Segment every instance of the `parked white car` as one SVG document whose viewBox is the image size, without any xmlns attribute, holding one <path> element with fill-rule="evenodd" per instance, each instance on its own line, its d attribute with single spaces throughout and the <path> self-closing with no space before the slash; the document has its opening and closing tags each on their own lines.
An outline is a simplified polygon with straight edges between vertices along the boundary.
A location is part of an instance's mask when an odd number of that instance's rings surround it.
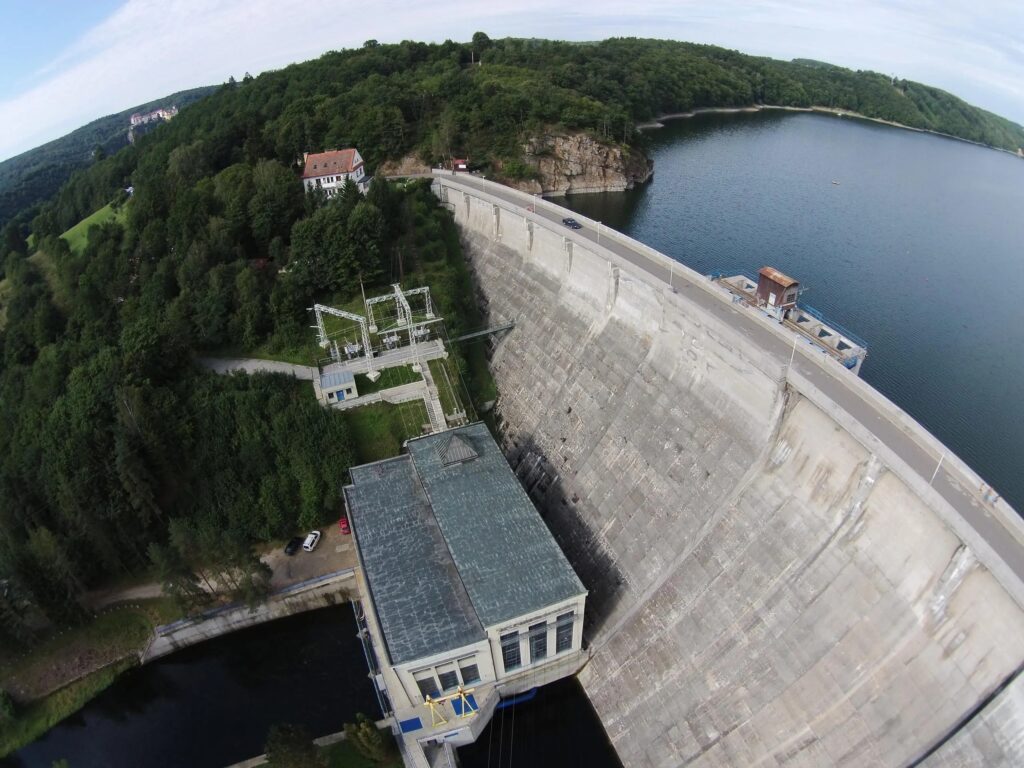
<svg viewBox="0 0 1024 768">
<path fill-rule="evenodd" d="M 321 538 L 321 532 L 318 530 L 314 530 L 308 534 L 302 546 L 305 551 L 311 552 L 315 549 Z"/>
</svg>

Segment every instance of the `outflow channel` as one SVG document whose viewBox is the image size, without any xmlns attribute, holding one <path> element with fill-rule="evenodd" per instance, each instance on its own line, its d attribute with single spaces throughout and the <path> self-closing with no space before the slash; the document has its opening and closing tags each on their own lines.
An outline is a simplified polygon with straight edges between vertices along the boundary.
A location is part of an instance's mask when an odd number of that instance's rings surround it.
<svg viewBox="0 0 1024 768">
<path fill-rule="evenodd" d="M 316 736 L 337 732 L 360 711 L 376 719 L 380 717 L 351 608 L 344 604 L 264 624 L 200 644 L 128 673 L 78 713 L 59 724 L 39 740 L 0 762 L 2 768 L 49 768 L 54 761 L 65 758 L 73 768 L 220 768 L 262 753 L 269 727 L 282 723 L 302 723 Z"/>
</svg>

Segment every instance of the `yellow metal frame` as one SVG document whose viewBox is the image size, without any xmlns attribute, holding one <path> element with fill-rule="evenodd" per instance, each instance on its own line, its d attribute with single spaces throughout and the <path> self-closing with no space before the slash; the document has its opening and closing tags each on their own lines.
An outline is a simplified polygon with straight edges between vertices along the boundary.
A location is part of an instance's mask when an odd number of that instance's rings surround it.
<svg viewBox="0 0 1024 768">
<path fill-rule="evenodd" d="M 463 718 L 473 717 L 477 714 L 478 706 L 470 702 L 468 696 L 475 691 L 475 688 L 465 689 L 460 685 L 453 694 L 436 698 L 426 695 L 425 703 L 431 713 L 432 727 L 447 723 L 448 720 L 443 711 L 442 706 L 446 703 L 458 699 L 462 702 L 462 714 L 458 717 Z"/>
</svg>

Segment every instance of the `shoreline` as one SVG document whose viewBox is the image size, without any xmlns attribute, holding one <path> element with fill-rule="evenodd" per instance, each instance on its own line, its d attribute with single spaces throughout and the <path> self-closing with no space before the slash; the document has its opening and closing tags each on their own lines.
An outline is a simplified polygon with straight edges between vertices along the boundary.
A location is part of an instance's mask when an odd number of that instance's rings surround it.
<svg viewBox="0 0 1024 768">
<path fill-rule="evenodd" d="M 354 576 L 354 568 L 345 568 L 279 589 L 254 608 L 238 603 L 215 607 L 195 616 L 182 618 L 168 624 L 154 626 L 148 639 L 142 647 L 125 653 L 63 682 L 42 696 L 22 705 L 22 721 L 11 720 L 9 727 L 0 722 L 1 760 L 40 738 L 64 720 L 79 711 L 116 682 L 128 671 L 145 666 L 175 652 L 237 631 L 309 611 L 332 606 L 347 598 L 348 583 Z M 35 722 L 25 722 L 25 712 Z M 69 704 L 63 705 L 63 699 L 72 698 Z"/>
<path fill-rule="evenodd" d="M 1014 157 L 1020 157 L 1016 152 L 1002 147 L 998 147 L 935 130 L 916 127 L 839 108 L 821 106 L 801 107 L 778 105 L 759 104 L 743 107 L 696 108 L 690 111 L 660 115 L 651 120 L 637 125 L 637 130 L 651 130 L 664 127 L 664 121 L 692 118 L 704 114 L 754 113 L 769 110 L 826 114 L 841 117 L 847 117 L 925 134 L 929 134 L 1008 154 Z"/>
</svg>

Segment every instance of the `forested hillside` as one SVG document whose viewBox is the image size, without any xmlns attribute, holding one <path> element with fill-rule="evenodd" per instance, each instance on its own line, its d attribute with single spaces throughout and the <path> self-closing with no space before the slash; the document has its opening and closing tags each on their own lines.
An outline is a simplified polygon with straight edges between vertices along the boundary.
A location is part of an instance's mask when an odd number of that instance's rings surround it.
<svg viewBox="0 0 1024 768">
<path fill-rule="evenodd" d="M 127 145 L 127 134 L 130 115 L 136 112 L 147 112 L 162 106 L 176 105 L 181 109 L 213 91 L 213 86 L 184 91 L 95 120 L 64 136 L 16 156 L 0 162 L 0 228 L 17 213 L 49 199 L 75 171 L 90 164 L 98 148 L 101 155 L 110 155 Z"/>
<path fill-rule="evenodd" d="M 197 371 L 189 360 L 197 352 L 222 349 L 285 352 L 308 345 L 312 301 L 345 302 L 358 297 L 360 279 L 370 288 L 404 279 L 430 282 L 453 331 L 471 324 L 475 308 L 453 223 L 421 183 L 404 190 L 376 180 L 364 198 L 352 185 L 332 201 L 304 193 L 299 178 L 302 153 L 356 145 L 371 166 L 414 152 L 429 164 L 467 153 L 475 164 L 515 167 L 525 138 L 545 130 L 586 131 L 608 142 L 641 142 L 634 124 L 658 114 L 702 107 L 766 104 L 834 106 L 1006 147 L 1024 145 L 1024 129 L 939 91 L 873 74 L 814 64 L 755 58 L 718 48 L 660 41 L 614 40 L 585 45 L 528 40 L 493 41 L 478 33 L 471 44 L 374 43 L 224 86 L 139 142 L 76 173 L 31 222 L 37 256 L 29 260 L 28 231 L 8 226 L 1 242 L 6 320 L 0 344 L 0 637 L 25 642 L 40 615 L 63 622 L 81 614 L 76 597 L 90 585 L 156 565 L 162 574 L 185 578 L 212 557 L 245 568 L 254 542 L 282 536 L 335 514 L 340 483 L 355 454 L 342 415 L 322 410 L 291 380 L 218 378 Z M 58 235 L 113 200 L 124 209 L 91 232 L 86 247 L 74 251 Z M 136 189 L 132 200 L 118 199 L 128 184 Z"/>
<path fill-rule="evenodd" d="M 614 39 L 588 45 L 538 40 L 490 40 L 481 33 L 471 43 L 379 45 L 370 40 L 362 49 L 334 53 L 220 89 L 214 96 L 192 107 L 166 128 L 175 138 L 157 143 L 156 154 L 187 140 L 203 140 L 216 160 L 266 157 L 292 166 L 304 152 L 349 145 L 357 145 L 371 166 L 413 151 L 429 162 L 438 162 L 453 154 L 468 155 L 481 167 L 498 160 L 506 168 L 517 169 L 524 137 L 548 128 L 587 130 L 607 140 L 636 142 L 633 125 L 659 115 L 704 107 L 743 106 L 757 103 L 804 107 L 834 107 L 1011 150 L 1024 146 L 1024 127 L 970 105 L 952 95 L 921 84 L 805 60 L 784 62 L 714 47 L 669 41 Z M 48 232 L 66 228 L 105 203 L 114 184 L 128 184 L 139 161 L 132 150 L 93 168 L 61 195 L 56 219 L 44 222 Z"/>
</svg>

